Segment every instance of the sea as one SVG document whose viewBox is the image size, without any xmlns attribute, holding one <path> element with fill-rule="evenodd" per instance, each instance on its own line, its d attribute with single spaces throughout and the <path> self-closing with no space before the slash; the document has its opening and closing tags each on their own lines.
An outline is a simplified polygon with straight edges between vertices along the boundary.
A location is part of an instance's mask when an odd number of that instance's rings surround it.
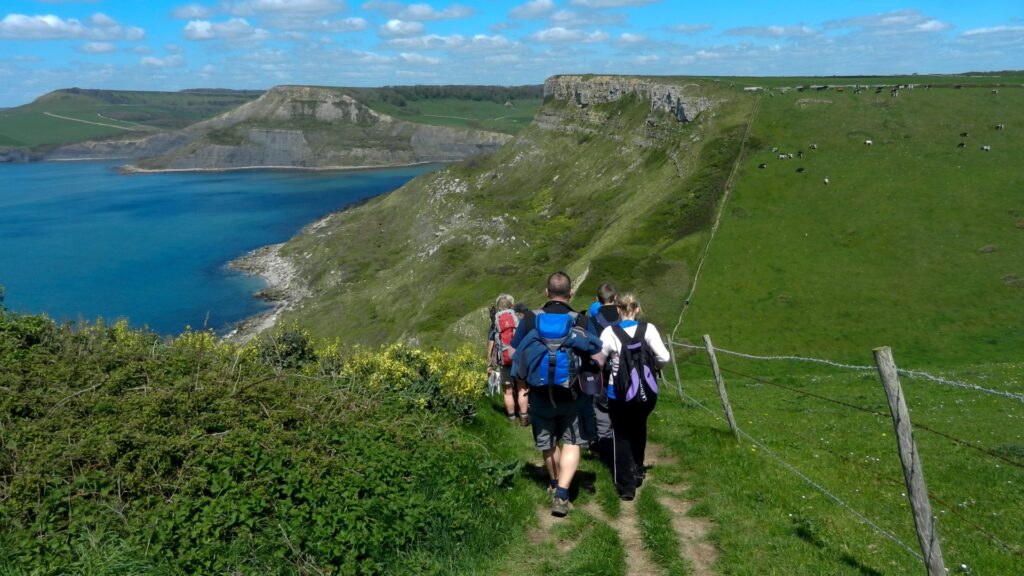
<svg viewBox="0 0 1024 576">
<path fill-rule="evenodd" d="M 226 269 L 225 264 L 255 248 L 288 240 L 306 225 L 325 215 L 371 197 L 394 190 L 419 175 L 438 169 L 437 165 L 354 171 L 278 171 L 178 172 L 122 174 L 115 169 L 121 162 L 87 162 L 0 164 L 0 285 L 4 290 L 4 307 L 17 313 L 44 314 L 58 321 L 91 322 L 101 318 L 107 323 L 126 318 L 133 327 L 145 327 L 164 335 L 180 334 L 187 326 L 225 332 L 238 322 L 269 307 L 252 294 L 264 286 L 262 280 Z"/>
</svg>

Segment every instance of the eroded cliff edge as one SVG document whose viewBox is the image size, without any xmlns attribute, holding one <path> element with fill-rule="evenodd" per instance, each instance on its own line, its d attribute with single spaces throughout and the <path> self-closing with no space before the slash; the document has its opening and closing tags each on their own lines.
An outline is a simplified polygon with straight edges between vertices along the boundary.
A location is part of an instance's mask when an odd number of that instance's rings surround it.
<svg viewBox="0 0 1024 576">
<path fill-rule="evenodd" d="M 46 155 L 49 160 L 85 158 L 124 158 L 132 160 L 132 170 L 209 170 L 263 167 L 286 168 L 355 168 L 392 166 L 434 162 L 448 162 L 495 150 L 510 139 L 509 135 L 485 131 L 425 125 L 402 121 L 370 109 L 346 93 L 344 89 L 301 86 L 280 86 L 269 91 L 260 98 L 221 115 L 179 131 L 133 140 L 91 142 L 61 147 Z"/>
</svg>

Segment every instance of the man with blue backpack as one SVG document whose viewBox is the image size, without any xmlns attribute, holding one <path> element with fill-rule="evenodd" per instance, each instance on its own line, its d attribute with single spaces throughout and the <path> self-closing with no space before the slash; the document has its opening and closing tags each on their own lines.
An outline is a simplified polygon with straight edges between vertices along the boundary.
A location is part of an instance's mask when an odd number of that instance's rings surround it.
<svg viewBox="0 0 1024 576">
<path fill-rule="evenodd" d="M 580 460 L 580 446 L 588 444 L 595 437 L 592 398 L 584 394 L 580 386 L 579 375 L 582 359 L 601 354 L 602 343 L 583 327 L 580 316 L 569 304 L 572 294 L 571 278 L 563 272 L 555 272 L 548 278 L 546 292 L 549 301 L 539 310 L 522 318 L 510 345 L 516 350 L 514 361 L 521 377 L 527 382 L 530 391 L 529 414 L 537 449 L 542 451 L 553 497 L 552 515 L 563 518 L 570 511 L 569 490 Z"/>
</svg>

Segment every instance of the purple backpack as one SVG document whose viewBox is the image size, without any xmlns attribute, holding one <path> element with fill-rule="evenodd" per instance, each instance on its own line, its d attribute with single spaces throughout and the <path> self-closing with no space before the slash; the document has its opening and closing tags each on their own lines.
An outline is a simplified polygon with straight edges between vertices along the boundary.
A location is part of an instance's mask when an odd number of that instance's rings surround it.
<svg viewBox="0 0 1024 576">
<path fill-rule="evenodd" d="M 655 400 L 658 392 L 657 378 L 660 372 L 656 364 L 652 353 L 645 339 L 647 323 L 641 321 L 637 326 L 635 336 L 631 337 L 620 325 L 616 324 L 611 327 L 621 343 L 621 350 L 619 356 L 618 369 L 614 383 L 616 400 L 622 402 L 631 402 L 644 403 Z"/>
</svg>

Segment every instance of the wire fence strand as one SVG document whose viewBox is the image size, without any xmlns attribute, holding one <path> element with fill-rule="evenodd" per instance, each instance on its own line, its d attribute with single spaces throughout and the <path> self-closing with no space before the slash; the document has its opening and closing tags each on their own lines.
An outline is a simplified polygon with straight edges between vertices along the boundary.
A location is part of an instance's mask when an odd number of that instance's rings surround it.
<svg viewBox="0 0 1024 576">
<path fill-rule="evenodd" d="M 924 562 L 924 557 L 899 539 L 896 535 L 882 527 L 855 509 L 843 500 L 787 462 L 762 443 L 741 428 L 737 426 L 737 432 L 743 437 L 758 447 L 766 454 L 782 466 L 856 517 L 875 531 L 893 542 L 909 554 L 920 561 Z M 719 415 L 692 396 L 684 392 L 685 397 L 702 408 L 718 420 L 723 420 Z"/>
<path fill-rule="evenodd" d="M 974 384 L 961 382 L 930 374 L 925 371 L 901 369 L 897 368 L 897 373 L 904 377 L 922 379 L 947 386 L 965 389 L 1024 402 L 1024 394 L 1021 394 L 993 389 Z M 820 364 L 838 368 L 860 371 L 876 371 L 878 367 L 872 366 L 844 364 L 830 360 L 790 355 L 769 356 L 748 354 L 724 349 L 714 346 L 716 353 L 753 360 L 764 361 L 793 361 Z M 699 351 L 705 351 L 703 347 L 685 343 L 677 342 L 673 340 L 670 344 L 681 348 Z"/>
</svg>

